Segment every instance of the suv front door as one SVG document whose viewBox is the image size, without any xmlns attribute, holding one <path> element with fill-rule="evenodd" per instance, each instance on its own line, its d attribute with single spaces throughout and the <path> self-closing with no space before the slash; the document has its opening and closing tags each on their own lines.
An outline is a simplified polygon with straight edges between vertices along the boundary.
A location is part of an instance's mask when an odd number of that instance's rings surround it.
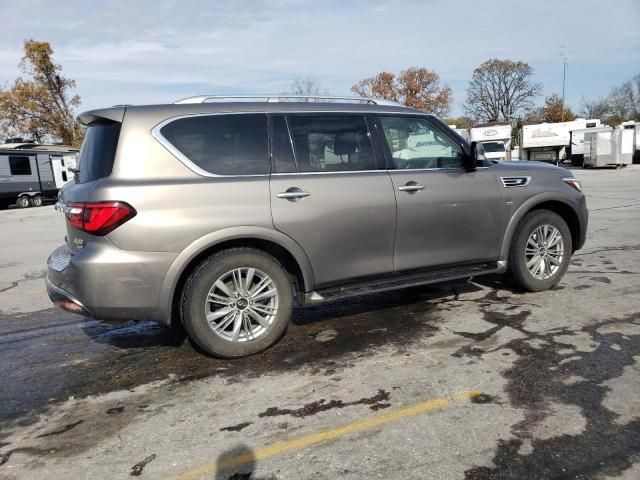
<svg viewBox="0 0 640 480">
<path fill-rule="evenodd" d="M 380 116 L 378 124 L 397 200 L 397 224 L 394 254 L 394 267 L 396 271 L 441 267 L 457 264 L 497 261 L 500 236 L 503 219 L 503 208 L 499 186 L 490 168 L 480 167 L 472 172 L 466 172 L 463 166 L 464 149 L 444 128 L 428 117 L 408 116 Z"/>
<path fill-rule="evenodd" d="M 271 115 L 271 133 L 273 164 L 270 187 L 272 216 L 275 228 L 292 238 L 304 249 L 311 262 L 317 288 L 351 279 L 393 272 L 393 247 L 396 217 L 396 207 L 393 186 L 381 158 L 379 170 L 365 115 L 328 114 Z"/>
</svg>

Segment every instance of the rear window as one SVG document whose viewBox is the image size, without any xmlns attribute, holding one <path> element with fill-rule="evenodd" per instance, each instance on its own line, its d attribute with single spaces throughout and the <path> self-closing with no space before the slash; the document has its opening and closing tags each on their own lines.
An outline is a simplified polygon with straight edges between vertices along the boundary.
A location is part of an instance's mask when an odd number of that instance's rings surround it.
<svg viewBox="0 0 640 480">
<path fill-rule="evenodd" d="M 161 135 L 187 160 L 205 172 L 220 175 L 260 175 L 269 173 L 267 120 L 265 114 L 235 114 L 229 115 L 196 116 L 177 119 L 160 128 Z"/>
<path fill-rule="evenodd" d="M 109 176 L 112 170 L 121 127 L 121 123 L 111 122 L 106 122 L 102 123 L 92 123 L 87 130 L 79 154 L 77 167 L 79 171 L 76 176 L 77 183 L 84 183 L 100 179 Z"/>
</svg>

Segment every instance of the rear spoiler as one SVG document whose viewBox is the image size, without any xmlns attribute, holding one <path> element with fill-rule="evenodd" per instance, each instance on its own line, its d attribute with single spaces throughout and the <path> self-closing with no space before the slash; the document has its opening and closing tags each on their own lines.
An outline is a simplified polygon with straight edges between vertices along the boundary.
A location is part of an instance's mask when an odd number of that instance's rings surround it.
<svg viewBox="0 0 640 480">
<path fill-rule="evenodd" d="M 103 121 L 112 121 L 120 123 L 123 121 L 124 115 L 126 110 L 126 106 L 119 106 L 115 107 L 88 111 L 82 113 L 77 117 L 79 122 L 88 127 L 91 123 Z"/>
</svg>

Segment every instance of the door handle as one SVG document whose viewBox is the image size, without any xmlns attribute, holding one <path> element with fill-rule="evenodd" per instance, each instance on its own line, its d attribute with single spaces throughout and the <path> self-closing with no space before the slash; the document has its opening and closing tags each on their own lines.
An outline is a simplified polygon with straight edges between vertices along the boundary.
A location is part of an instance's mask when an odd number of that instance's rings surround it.
<svg viewBox="0 0 640 480">
<path fill-rule="evenodd" d="M 414 193 L 418 191 L 424 190 L 425 187 L 422 185 L 420 185 L 415 182 L 408 182 L 406 185 L 398 187 L 398 190 L 401 191 L 410 193 Z"/>
<path fill-rule="evenodd" d="M 304 191 L 296 187 L 292 187 L 283 192 L 277 194 L 277 198 L 285 199 L 293 201 L 296 201 L 302 198 L 310 196 L 312 193 Z"/>
</svg>

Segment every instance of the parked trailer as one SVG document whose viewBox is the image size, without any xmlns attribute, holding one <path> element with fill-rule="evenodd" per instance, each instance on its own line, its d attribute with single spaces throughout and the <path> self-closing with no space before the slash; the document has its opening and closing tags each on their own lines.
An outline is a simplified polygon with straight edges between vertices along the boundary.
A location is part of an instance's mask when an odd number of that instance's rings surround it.
<svg viewBox="0 0 640 480">
<path fill-rule="evenodd" d="M 586 119 L 580 118 L 573 121 L 557 123 L 546 123 L 523 126 L 520 133 L 520 138 L 521 156 L 523 160 L 532 160 L 549 162 L 557 164 L 567 159 L 570 151 L 571 136 L 570 133 L 573 130 L 598 127 L 602 124 L 599 119 Z"/>
<path fill-rule="evenodd" d="M 78 150 L 72 147 L 61 145 L 38 144 L 25 142 L 16 143 L 0 144 L 0 206 L 5 208 L 9 205 L 14 204 L 20 208 L 24 208 L 32 206 L 41 206 L 45 198 L 55 198 L 60 188 L 75 177 L 72 171 L 76 165 Z"/>
<path fill-rule="evenodd" d="M 570 148 L 571 162 L 573 166 L 582 166 L 584 162 L 585 134 L 589 132 L 593 133 L 596 132 L 607 132 L 612 130 L 612 127 L 602 125 L 598 127 L 574 129 L 570 131 Z"/>
<path fill-rule="evenodd" d="M 512 129 L 509 124 L 492 122 L 490 123 L 476 125 L 469 130 L 469 140 L 483 144 L 485 157 L 491 160 L 511 160 L 511 143 Z"/>
<path fill-rule="evenodd" d="M 621 167 L 631 163 L 634 151 L 634 141 L 635 131 L 632 129 L 615 128 L 604 132 L 588 132 L 585 134 L 584 151 L 584 167 Z"/>
<path fill-rule="evenodd" d="M 630 121 L 626 121 L 621 124 L 618 128 L 628 129 L 633 131 L 633 142 L 634 146 L 633 148 L 632 163 L 636 164 L 640 164 L 640 122 Z"/>
</svg>

